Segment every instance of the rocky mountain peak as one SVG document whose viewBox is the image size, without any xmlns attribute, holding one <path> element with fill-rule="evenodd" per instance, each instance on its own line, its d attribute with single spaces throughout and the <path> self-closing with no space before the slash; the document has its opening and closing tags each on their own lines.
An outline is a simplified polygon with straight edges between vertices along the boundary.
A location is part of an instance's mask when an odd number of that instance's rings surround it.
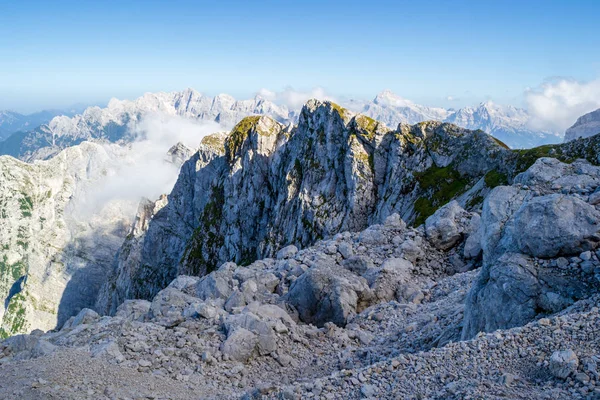
<svg viewBox="0 0 600 400">
<path fill-rule="evenodd" d="M 600 133 L 600 109 L 598 109 L 582 116 L 578 118 L 574 125 L 567 129 L 565 133 L 565 142 L 567 142 L 579 138 L 584 138 L 596 135 L 596 134 Z"/>
</svg>

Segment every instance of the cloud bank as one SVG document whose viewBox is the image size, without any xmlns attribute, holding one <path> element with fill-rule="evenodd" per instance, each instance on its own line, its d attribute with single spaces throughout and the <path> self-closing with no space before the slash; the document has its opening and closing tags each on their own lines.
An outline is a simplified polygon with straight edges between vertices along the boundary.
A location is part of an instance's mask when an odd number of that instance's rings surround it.
<svg viewBox="0 0 600 400">
<path fill-rule="evenodd" d="M 525 94 L 525 99 L 532 118 L 530 124 L 533 129 L 553 131 L 562 134 L 568 128 L 576 122 L 577 118 L 582 115 L 600 108 L 600 79 L 587 82 L 582 82 L 566 79 L 558 79 L 543 84 L 539 87 L 534 89 L 528 89 Z"/>
<path fill-rule="evenodd" d="M 77 202 L 74 206 L 75 214 L 82 218 L 86 219 L 99 212 L 106 207 L 110 207 L 117 203 L 122 207 L 126 204 L 136 207 L 141 198 L 157 199 L 161 194 L 168 194 L 173 187 L 178 177 L 180 166 L 167 160 L 167 151 L 179 141 L 192 149 L 197 149 L 202 138 L 212 133 L 224 130 L 222 126 L 214 122 L 192 120 L 178 117 L 153 114 L 145 117 L 137 124 L 131 128 L 137 139 L 123 149 L 114 144 L 106 144 L 108 153 L 112 155 L 109 165 L 105 165 L 106 175 L 98 180 L 90 183 L 77 198 Z"/>
<path fill-rule="evenodd" d="M 290 87 L 288 87 L 282 91 L 276 92 L 263 88 L 256 93 L 265 99 L 273 102 L 278 105 L 283 105 L 290 109 L 300 109 L 308 99 L 315 98 L 321 100 L 326 100 L 335 101 L 335 99 L 327 94 L 323 88 L 318 87 L 308 91 L 297 91 Z"/>
</svg>

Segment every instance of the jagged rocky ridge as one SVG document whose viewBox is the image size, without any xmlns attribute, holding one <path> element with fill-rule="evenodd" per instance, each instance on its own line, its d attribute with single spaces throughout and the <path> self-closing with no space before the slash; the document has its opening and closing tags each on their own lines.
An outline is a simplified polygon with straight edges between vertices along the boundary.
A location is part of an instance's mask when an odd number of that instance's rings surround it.
<svg viewBox="0 0 600 400">
<path fill-rule="evenodd" d="M 345 230 L 356 231 L 383 220 L 392 213 L 398 213 L 408 223 L 419 225 L 440 206 L 455 198 L 466 209 L 476 209 L 492 187 L 509 182 L 541 156 L 552 155 L 568 160 L 578 157 L 596 158 L 597 139 L 582 144 L 549 146 L 529 150 L 511 151 L 496 139 L 480 131 L 469 131 L 450 124 L 427 122 L 410 126 L 401 124 L 395 131 L 368 117 L 352 113 L 330 102 L 311 101 L 302 109 L 297 126 L 284 126 L 267 117 L 252 117 L 242 120 L 227 137 L 220 135 L 204 139 L 212 146 L 204 146 L 182 168 L 179 179 L 166 204 L 162 202 L 155 215 L 144 211 L 139 217 L 149 228 L 130 236 L 119 252 L 112 281 L 101 293 L 97 309 L 112 311 L 126 298 L 150 298 L 180 273 L 202 275 L 226 260 L 246 264 L 258 258 L 270 256 L 283 245 L 293 244 L 301 248 Z"/>
<path fill-rule="evenodd" d="M 468 131 L 449 124 L 430 122 L 413 126 L 401 125 L 394 131 L 363 115 L 355 115 L 331 102 L 310 101 L 303 109 L 297 126 L 284 126 L 267 117 L 250 117 L 241 121 L 226 138 L 222 146 L 204 147 L 183 166 L 177 183 L 166 205 L 154 215 L 143 214 L 142 219 L 151 219 L 147 231 L 132 236 L 121 249 L 112 286 L 108 285 L 99 303 L 99 309 L 115 309 L 125 298 L 150 297 L 180 273 L 203 275 L 225 260 L 246 264 L 258 258 L 272 255 L 282 245 L 293 244 L 303 247 L 345 230 L 356 231 L 383 220 L 396 211 L 408 222 L 420 223 L 437 208 L 456 197 L 464 207 L 479 203 L 491 186 L 499 184 L 517 168 L 517 158 L 499 142 L 483 132 Z M 219 141 L 214 136 L 204 141 Z M 494 168 L 494 174 L 484 178 Z"/>
<path fill-rule="evenodd" d="M 0 375 L 3 392 L 20 398 L 118 398 L 142 396 L 160 398 L 506 398 L 591 399 L 600 396 L 598 374 L 600 261 L 599 257 L 600 169 L 583 160 L 566 164 L 552 158 L 541 158 L 509 185 L 496 186 L 484 200 L 481 214 L 464 210 L 455 200 L 443 206 L 416 228 L 407 227 L 398 214 L 391 214 L 382 222 L 359 232 L 341 232 L 300 251 L 294 246 L 283 247 L 274 255 L 242 267 L 229 261 L 203 277 L 179 276 L 150 300 L 129 300 L 119 306 L 115 317 L 102 317 L 90 310 L 83 310 L 59 331 L 16 336 L 3 342 Z M 15 368 L 30 372 L 15 377 Z M 522 230 L 522 224 L 536 229 Z"/>
</svg>

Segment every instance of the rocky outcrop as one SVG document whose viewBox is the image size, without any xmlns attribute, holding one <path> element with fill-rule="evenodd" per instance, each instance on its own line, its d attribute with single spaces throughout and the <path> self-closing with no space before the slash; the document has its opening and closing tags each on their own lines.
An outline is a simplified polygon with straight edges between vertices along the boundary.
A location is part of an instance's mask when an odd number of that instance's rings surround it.
<svg viewBox="0 0 600 400">
<path fill-rule="evenodd" d="M 600 213 L 597 206 L 589 203 L 591 196 L 600 186 L 600 168 L 583 161 L 566 164 L 552 158 L 541 158 L 530 169 L 516 177 L 512 186 L 502 186 L 493 190 L 484 203 L 480 226 L 481 247 L 483 251 L 483 268 L 470 293 L 465 312 L 463 338 L 469 338 L 481 331 L 489 331 L 523 325 L 539 315 L 558 312 L 578 300 L 589 296 L 600 289 L 600 281 L 597 274 L 600 270 L 600 261 L 594 251 L 600 242 Z"/>
<path fill-rule="evenodd" d="M 566 142 L 574 140 L 580 138 L 585 138 L 590 137 L 596 135 L 600 133 L 600 109 L 598 109 L 582 116 L 578 118 L 574 125 L 567 129 L 565 133 L 564 141 Z"/>
<path fill-rule="evenodd" d="M 126 298 L 149 298 L 179 274 L 204 275 L 226 260 L 246 264 L 258 258 L 272 255 L 286 245 L 293 244 L 301 248 L 345 230 L 358 231 L 395 213 L 408 222 L 421 223 L 438 208 L 454 198 L 465 208 L 476 206 L 489 189 L 506 179 L 516 167 L 517 156 L 483 132 L 471 132 L 452 125 L 430 122 L 412 126 L 402 125 L 393 131 L 366 116 L 356 115 L 332 103 L 310 100 L 303 109 L 297 126 L 286 127 L 267 117 L 250 117 L 241 121 L 225 139 L 224 154 L 214 150 L 219 146 L 204 147 L 183 165 L 179 179 L 165 207 L 156 213 L 146 232 L 138 237 L 128 239 L 121 250 L 118 260 L 115 296 L 106 310 L 114 310 Z M 491 180 L 486 173 L 495 170 Z"/>
</svg>

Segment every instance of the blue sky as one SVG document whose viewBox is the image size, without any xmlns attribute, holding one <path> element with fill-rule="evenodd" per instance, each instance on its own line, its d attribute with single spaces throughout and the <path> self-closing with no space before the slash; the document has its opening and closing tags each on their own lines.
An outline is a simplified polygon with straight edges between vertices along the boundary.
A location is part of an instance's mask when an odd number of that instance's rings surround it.
<svg viewBox="0 0 600 400">
<path fill-rule="evenodd" d="M 598 26 L 600 1 L 352 1 L 151 1 L 14 1 L 0 0 L 0 108 L 28 111 L 77 103 L 105 103 L 110 97 L 133 98 L 147 91 L 178 90 L 190 87 L 211 95 L 223 92 L 246 98 L 260 89 L 280 90 L 289 86 L 303 91 L 322 86 L 330 95 L 370 98 L 386 87 L 415 102 L 449 107 L 475 103 L 487 99 L 520 105 L 527 87 L 537 87 L 547 80 L 563 77 L 586 82 L 600 77 L 600 30 Z"/>
</svg>

